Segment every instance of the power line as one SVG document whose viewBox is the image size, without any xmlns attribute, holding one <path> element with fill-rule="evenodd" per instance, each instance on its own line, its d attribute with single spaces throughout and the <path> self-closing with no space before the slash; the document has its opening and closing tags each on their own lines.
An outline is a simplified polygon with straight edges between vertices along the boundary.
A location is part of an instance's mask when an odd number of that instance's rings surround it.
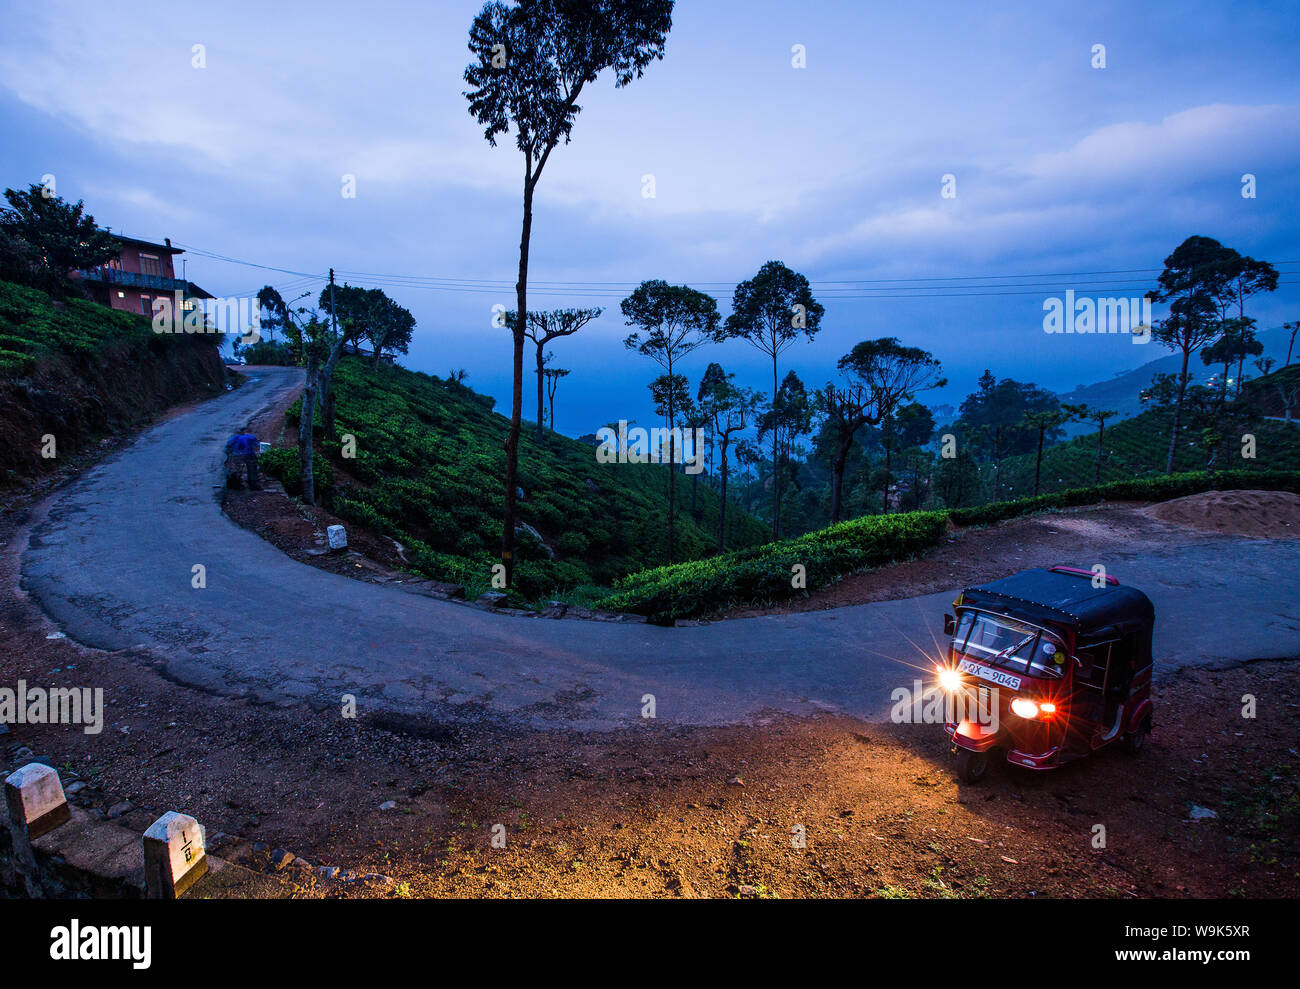
<svg viewBox="0 0 1300 989">
<path fill-rule="evenodd" d="M 1027 279 L 1063 278 L 1088 279 L 1068 286 L 1076 290 L 1104 289 L 1116 295 L 1143 295 L 1151 286 L 1131 286 L 1125 280 L 1095 280 L 1103 275 L 1159 274 L 1161 268 L 1144 268 L 1070 272 L 919 277 L 914 278 L 809 280 L 822 298 L 840 301 L 883 299 L 936 299 L 1027 295 L 1041 295 L 1044 290 L 1061 291 L 1061 284 L 1023 281 Z M 369 279 L 376 286 L 491 295 L 514 292 L 514 282 L 504 279 L 477 279 L 446 276 L 428 276 L 389 272 L 371 272 L 339 269 L 339 275 Z M 541 297 L 576 296 L 598 299 L 617 299 L 636 287 L 639 282 L 593 281 L 563 281 L 538 279 L 529 281 L 529 293 Z M 296 276 L 277 290 L 292 291 L 326 280 L 324 273 L 310 273 L 234 258 L 176 242 L 186 250 L 200 257 Z M 735 287 L 732 282 L 707 281 L 691 283 L 712 296 Z M 1300 261 L 1273 261 L 1274 266 L 1300 265 Z M 1279 285 L 1300 284 L 1300 281 L 1282 280 Z M 1281 274 L 1300 274 L 1300 271 L 1285 271 Z"/>
</svg>

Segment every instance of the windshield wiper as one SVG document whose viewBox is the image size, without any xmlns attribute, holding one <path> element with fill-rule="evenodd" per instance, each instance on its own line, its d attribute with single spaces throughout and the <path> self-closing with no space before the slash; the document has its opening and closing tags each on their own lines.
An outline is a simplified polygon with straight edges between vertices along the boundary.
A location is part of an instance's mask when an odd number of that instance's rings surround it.
<svg viewBox="0 0 1300 989">
<path fill-rule="evenodd" d="M 1031 633 L 1021 641 L 994 655 L 988 662 L 995 664 L 1004 657 L 1019 650 L 1030 642 L 1039 634 L 1036 631 Z"/>
</svg>

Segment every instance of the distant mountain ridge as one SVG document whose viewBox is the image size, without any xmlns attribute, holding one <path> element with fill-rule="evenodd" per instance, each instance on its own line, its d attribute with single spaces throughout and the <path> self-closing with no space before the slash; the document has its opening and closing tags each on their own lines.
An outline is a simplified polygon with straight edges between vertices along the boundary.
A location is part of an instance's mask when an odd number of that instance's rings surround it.
<svg viewBox="0 0 1300 989">
<path fill-rule="evenodd" d="M 1127 372 L 1122 372 L 1105 381 L 1080 386 L 1059 396 L 1061 402 L 1116 410 L 1122 418 L 1129 418 L 1143 411 L 1139 395 L 1149 384 L 1156 373 L 1178 373 L 1181 363 L 1180 354 L 1162 351 L 1162 356 Z M 1264 346 L 1264 357 L 1273 357 L 1280 367 L 1285 360 L 1290 333 L 1279 326 L 1260 331 L 1257 337 Z M 1205 383 L 1214 373 L 1217 368 L 1204 366 L 1199 355 L 1194 355 L 1188 367 L 1194 383 Z M 1087 433 L 1090 427 L 1079 423 L 1068 431 L 1072 435 Z M 1248 377 L 1258 376 L 1252 360 L 1247 362 Z M 1153 341 L 1146 346 L 1159 349 L 1159 344 Z M 1291 360 L 1296 361 L 1300 354 L 1294 352 Z M 1300 351 L 1300 337 L 1295 350 Z"/>
</svg>

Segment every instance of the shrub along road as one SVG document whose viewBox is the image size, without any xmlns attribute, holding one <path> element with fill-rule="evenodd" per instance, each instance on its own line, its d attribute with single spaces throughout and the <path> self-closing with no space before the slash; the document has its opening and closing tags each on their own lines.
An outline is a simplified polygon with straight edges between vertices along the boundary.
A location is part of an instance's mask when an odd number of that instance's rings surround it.
<svg viewBox="0 0 1300 989">
<path fill-rule="evenodd" d="M 361 711 L 384 709 L 436 718 L 504 713 L 540 725 L 607 726 L 639 722 L 644 694 L 655 695 L 658 719 L 683 725 L 740 722 L 766 709 L 801 714 L 828 709 L 871 720 L 887 718 L 891 692 L 927 669 L 952 592 L 810 613 L 757 617 L 687 628 L 511 617 L 350 579 L 297 563 L 223 515 L 217 498 L 225 436 L 298 385 L 299 371 L 269 368 L 252 371 L 246 386 L 161 424 L 51 498 L 36 515 L 22 563 L 23 586 L 68 635 L 90 646 L 148 654 L 176 681 L 224 694 L 337 708 L 342 694 L 355 694 Z M 1171 539 L 1159 548 L 1093 559 L 1083 544 L 1070 564 L 1097 564 L 1149 593 L 1156 605 L 1158 677 L 1177 668 L 1300 655 L 1300 609 L 1289 589 L 1300 558 L 1300 542 L 1203 537 L 1170 527 Z M 205 587 L 195 587 L 194 567 L 203 566 Z"/>
</svg>

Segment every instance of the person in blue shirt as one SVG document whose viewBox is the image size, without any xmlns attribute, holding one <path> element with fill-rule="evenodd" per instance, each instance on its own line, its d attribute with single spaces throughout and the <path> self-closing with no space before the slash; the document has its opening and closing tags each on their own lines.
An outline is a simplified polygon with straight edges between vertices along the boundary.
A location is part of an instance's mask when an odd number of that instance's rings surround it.
<svg viewBox="0 0 1300 989">
<path fill-rule="evenodd" d="M 227 440 L 226 447 L 227 458 L 226 467 L 228 482 L 231 486 L 238 487 L 241 468 L 246 475 L 249 490 L 259 490 L 258 459 L 260 444 L 250 424 L 242 433 L 234 434 Z"/>
</svg>

